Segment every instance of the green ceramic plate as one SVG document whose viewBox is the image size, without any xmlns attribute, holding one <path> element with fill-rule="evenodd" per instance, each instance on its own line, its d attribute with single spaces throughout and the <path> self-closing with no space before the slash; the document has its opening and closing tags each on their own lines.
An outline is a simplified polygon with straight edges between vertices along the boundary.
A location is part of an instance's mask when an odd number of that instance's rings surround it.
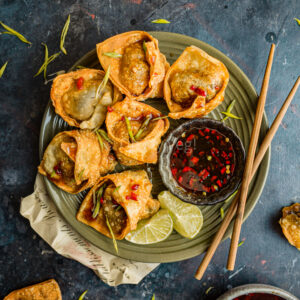
<svg viewBox="0 0 300 300">
<path fill-rule="evenodd" d="M 208 44 L 193 38 L 179 34 L 163 32 L 149 32 L 158 39 L 161 52 L 165 54 L 170 64 L 174 62 L 186 47 L 192 45 L 197 46 L 223 62 L 228 68 L 230 75 L 230 80 L 227 88 L 224 102 L 208 116 L 218 120 L 222 118 L 221 114 L 232 100 L 237 99 L 233 112 L 244 119 L 240 120 L 229 119 L 224 123 L 229 126 L 239 135 L 246 149 L 248 148 L 254 119 L 257 100 L 257 94 L 252 84 L 240 68 L 225 55 Z M 166 241 L 151 245 L 136 245 L 126 241 L 118 241 L 119 257 L 144 262 L 172 262 L 187 259 L 198 255 L 204 252 L 210 244 L 221 223 L 220 208 L 223 206 L 225 212 L 228 208 L 230 201 L 226 203 L 201 207 L 204 218 L 204 225 L 198 236 L 191 240 L 182 237 L 174 232 Z M 111 254 L 115 254 L 112 240 L 104 236 L 93 229 L 77 221 L 75 215 L 85 194 L 71 195 L 59 189 L 45 177 L 46 185 L 49 193 L 61 214 L 71 226 L 87 240 Z M 71 129 L 60 117 L 56 115 L 50 101 L 45 112 L 41 128 L 39 149 L 41 158 L 46 147 L 57 132 Z M 245 219 L 249 216 L 259 198 L 264 186 L 267 177 L 270 158 L 270 151 L 268 151 L 251 185 L 245 212 Z M 166 189 L 163 185 L 156 166 L 151 165 L 145 167 L 153 183 L 153 195 L 155 196 L 162 190 Z M 96 68 L 100 68 L 95 50 L 91 50 L 73 66 L 80 65 Z M 146 100 L 146 103 L 154 106 L 163 112 L 167 114 L 167 107 L 162 99 Z M 261 136 L 265 134 L 268 128 L 266 116 L 263 118 Z M 171 121 L 171 128 L 177 126 L 183 121 Z M 230 225 L 225 235 L 226 239 L 232 231 L 233 224 Z M 122 166 L 118 166 L 118 171 L 122 170 Z"/>
</svg>

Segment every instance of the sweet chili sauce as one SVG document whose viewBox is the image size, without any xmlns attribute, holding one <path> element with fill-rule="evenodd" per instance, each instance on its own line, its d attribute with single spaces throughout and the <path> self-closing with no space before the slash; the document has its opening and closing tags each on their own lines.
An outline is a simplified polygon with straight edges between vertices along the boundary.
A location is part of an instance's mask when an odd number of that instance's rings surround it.
<svg viewBox="0 0 300 300">
<path fill-rule="evenodd" d="M 235 156 L 230 139 L 214 129 L 206 128 L 191 128 L 191 129 L 183 133 L 176 143 L 171 154 L 171 171 L 173 176 L 180 186 L 189 191 L 200 193 L 205 196 L 218 191 L 227 185 L 234 172 L 235 166 Z"/>
<path fill-rule="evenodd" d="M 249 294 L 237 297 L 232 300 L 285 300 L 281 297 L 276 295 L 261 293 L 249 293 Z"/>
</svg>

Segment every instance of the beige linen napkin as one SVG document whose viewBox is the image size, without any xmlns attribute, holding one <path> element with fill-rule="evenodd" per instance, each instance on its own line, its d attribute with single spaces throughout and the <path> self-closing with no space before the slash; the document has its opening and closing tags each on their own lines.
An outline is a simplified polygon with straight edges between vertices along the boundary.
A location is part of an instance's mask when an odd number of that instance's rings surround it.
<svg viewBox="0 0 300 300">
<path fill-rule="evenodd" d="M 111 286 L 116 286 L 120 284 L 137 284 L 148 274 L 160 264 L 154 263 L 140 263 L 120 258 L 103 251 L 87 241 L 69 226 L 63 218 L 61 217 L 46 190 L 44 180 L 39 173 L 35 180 L 34 193 L 22 199 L 20 210 L 21 215 L 29 220 L 32 228 L 57 252 L 65 257 L 73 259 L 92 269 L 99 277 L 102 281 Z"/>
</svg>

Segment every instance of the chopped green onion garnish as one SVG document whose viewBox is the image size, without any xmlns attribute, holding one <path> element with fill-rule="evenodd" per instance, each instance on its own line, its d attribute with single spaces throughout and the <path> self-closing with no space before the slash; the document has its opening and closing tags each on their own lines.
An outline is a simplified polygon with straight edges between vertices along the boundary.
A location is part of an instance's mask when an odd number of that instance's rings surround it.
<svg viewBox="0 0 300 300">
<path fill-rule="evenodd" d="M 121 185 L 117 186 L 114 190 L 113 193 L 117 191 L 121 188 Z"/>
<path fill-rule="evenodd" d="M 9 34 L 13 35 L 17 37 L 23 42 L 29 44 L 33 44 L 27 40 L 24 36 L 13 29 L 6 25 L 2 22 L 0 20 L 0 24 L 3 25 L 1 26 L 7 30 L 7 31 L 1 33 L 4 34 Z"/>
<path fill-rule="evenodd" d="M 300 27 L 300 20 L 298 18 L 294 18 L 294 19 L 297 23 Z"/>
<path fill-rule="evenodd" d="M 64 47 L 65 38 L 67 34 L 70 22 L 70 16 L 69 14 L 66 22 L 63 28 L 60 39 L 60 48 L 62 52 L 66 55 L 67 55 L 67 52 L 65 48 Z"/>
<path fill-rule="evenodd" d="M 79 174 L 78 176 L 81 181 L 82 179 L 82 177 L 85 169 L 82 169 L 82 170 Z"/>
<path fill-rule="evenodd" d="M 169 117 L 167 116 L 162 116 L 155 118 L 150 121 L 156 121 L 162 119 L 166 119 Z"/>
<path fill-rule="evenodd" d="M 212 286 L 208 288 L 205 293 L 206 295 L 214 288 Z"/>
<path fill-rule="evenodd" d="M 0 72 L 0 78 L 1 78 L 5 70 L 8 63 L 8 61 L 5 62 L 7 63 L 3 63 L 5 64 L 1 67 Z"/>
<path fill-rule="evenodd" d="M 110 139 L 105 131 L 101 129 L 98 130 L 98 131 L 103 138 L 108 142 L 111 144 L 113 144 L 113 141 Z"/>
<path fill-rule="evenodd" d="M 79 300 L 83 300 L 85 296 L 85 294 L 86 294 L 88 290 L 87 290 L 83 292 L 78 299 Z"/>
<path fill-rule="evenodd" d="M 56 174 L 57 173 L 53 170 L 50 176 L 52 178 L 54 178 Z"/>
<path fill-rule="evenodd" d="M 99 135 L 98 131 L 95 131 L 100 145 L 101 150 L 103 150 L 104 146 L 101 136 Z"/>
<path fill-rule="evenodd" d="M 103 55 L 114 58 L 118 58 L 122 57 L 122 55 L 118 53 L 112 52 L 105 52 L 107 53 L 103 53 Z"/>
<path fill-rule="evenodd" d="M 131 142 L 136 142 L 136 141 L 133 134 L 131 126 L 129 119 L 125 116 L 125 120 L 129 136 L 131 140 Z"/>
<path fill-rule="evenodd" d="M 222 220 L 224 217 L 224 210 L 222 206 L 220 209 L 220 213 Z"/>
<path fill-rule="evenodd" d="M 113 240 L 114 247 L 118 255 L 118 248 L 116 240 L 110 224 L 107 217 L 106 218 L 106 223 L 108 227 Z"/>
<path fill-rule="evenodd" d="M 243 119 L 231 113 L 227 112 L 220 112 L 223 114 L 226 116 L 227 116 L 234 119 Z"/>
<path fill-rule="evenodd" d="M 151 23 L 164 24 L 168 24 L 171 22 L 165 19 L 155 19 L 157 20 L 152 20 Z"/>
<path fill-rule="evenodd" d="M 233 100 L 227 108 L 226 111 L 228 113 L 230 113 L 233 108 L 235 104 L 235 100 Z M 228 116 L 226 116 L 220 121 L 224 121 L 228 119 Z"/>
<path fill-rule="evenodd" d="M 100 199 L 102 197 L 104 189 L 106 188 L 106 184 L 104 183 L 99 189 L 97 195 L 97 199 Z"/>
<path fill-rule="evenodd" d="M 105 87 L 108 81 L 110 72 L 110 65 L 109 65 L 104 77 L 101 83 L 100 83 L 96 92 L 96 99 L 98 99 L 98 98 L 101 94 Z"/>
<path fill-rule="evenodd" d="M 48 75 L 49 77 L 56 76 L 67 73 L 64 71 L 66 70 L 60 70 L 62 71 L 58 71 Z"/>
<path fill-rule="evenodd" d="M 97 202 L 95 189 L 93 189 L 93 193 L 92 197 L 93 195 L 92 201 L 93 199 L 93 206 L 92 211 L 94 211 L 96 205 L 96 201 Z"/>
<path fill-rule="evenodd" d="M 75 69 L 85 69 L 88 68 L 80 65 L 79 65 L 75 67 L 77 68 Z"/>
<path fill-rule="evenodd" d="M 152 117 L 152 116 L 153 115 L 149 114 L 144 121 L 138 131 L 134 137 L 136 141 L 137 140 L 138 140 L 141 135 L 148 125 Z"/>
<path fill-rule="evenodd" d="M 97 198 L 96 205 L 97 206 L 93 207 L 93 211 L 92 218 L 94 219 L 98 216 L 100 209 L 100 199 L 98 199 Z"/>
<path fill-rule="evenodd" d="M 238 245 L 238 247 L 242 246 L 244 242 L 245 241 L 241 241 Z"/>
<path fill-rule="evenodd" d="M 146 53 L 147 52 L 147 48 L 145 40 L 143 42 L 143 49 L 145 52 Z"/>
<path fill-rule="evenodd" d="M 120 210 L 122 207 L 120 204 L 116 209 L 116 211 Z"/>
</svg>

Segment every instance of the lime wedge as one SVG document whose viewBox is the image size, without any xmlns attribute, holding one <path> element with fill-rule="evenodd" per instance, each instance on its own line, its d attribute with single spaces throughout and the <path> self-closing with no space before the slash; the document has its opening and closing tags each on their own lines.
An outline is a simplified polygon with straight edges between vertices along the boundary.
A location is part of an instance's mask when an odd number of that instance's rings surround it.
<svg viewBox="0 0 300 300">
<path fill-rule="evenodd" d="M 203 223 L 203 217 L 201 211 L 197 206 L 183 202 L 168 191 L 163 191 L 158 195 L 158 199 L 160 202 L 162 208 L 166 208 L 169 212 L 173 220 L 174 228 L 179 234 L 187 238 L 193 239 L 200 231 L 202 227 Z"/>
<path fill-rule="evenodd" d="M 140 244 L 151 244 L 161 242 L 169 237 L 173 230 L 173 223 L 172 219 L 167 210 L 161 209 L 154 215 L 150 218 L 145 220 L 140 221 L 137 226 L 136 230 L 131 231 L 130 233 L 126 235 L 125 239 L 133 243 Z"/>
</svg>

